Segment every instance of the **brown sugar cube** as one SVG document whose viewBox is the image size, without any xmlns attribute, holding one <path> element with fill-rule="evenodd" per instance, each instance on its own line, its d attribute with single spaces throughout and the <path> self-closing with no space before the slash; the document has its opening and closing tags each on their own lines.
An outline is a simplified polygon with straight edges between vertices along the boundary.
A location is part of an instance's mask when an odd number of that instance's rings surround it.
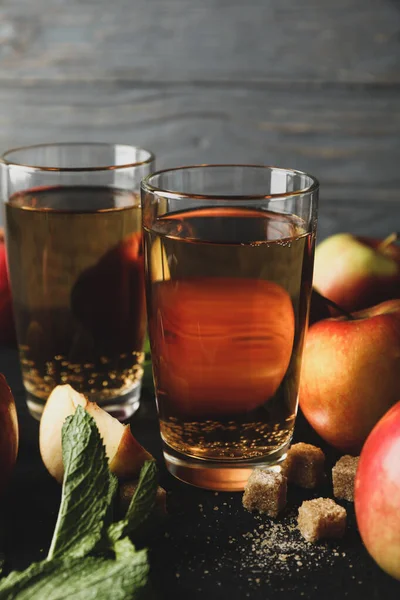
<svg viewBox="0 0 400 600">
<path fill-rule="evenodd" d="M 286 507 L 287 480 L 285 476 L 278 472 L 266 469 L 254 469 L 246 484 L 243 496 L 243 505 L 247 510 L 252 511 L 256 510 L 269 516 L 276 517 Z"/>
<path fill-rule="evenodd" d="M 344 499 L 351 502 L 354 502 L 354 484 L 359 458 L 348 455 L 341 457 L 335 465 L 332 470 L 333 487 L 334 495 L 337 498 Z"/>
<path fill-rule="evenodd" d="M 311 543 L 323 538 L 340 538 L 344 535 L 346 524 L 346 510 L 337 504 L 332 499 L 324 498 L 320 498 L 303 502 L 299 509 L 298 516 L 298 527 L 303 537 Z"/>
<path fill-rule="evenodd" d="M 291 446 L 288 452 L 287 457 L 282 466 L 282 472 L 287 478 L 289 483 L 293 483 L 301 487 L 309 489 L 315 488 L 322 480 L 324 476 L 324 470 L 325 456 L 322 450 L 315 446 L 301 442 Z"/>
</svg>

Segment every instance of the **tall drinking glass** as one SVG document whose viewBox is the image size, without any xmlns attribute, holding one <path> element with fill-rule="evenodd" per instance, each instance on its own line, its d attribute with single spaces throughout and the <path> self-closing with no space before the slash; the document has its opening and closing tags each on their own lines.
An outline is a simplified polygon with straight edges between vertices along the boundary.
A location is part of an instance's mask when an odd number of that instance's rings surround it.
<svg viewBox="0 0 400 600">
<path fill-rule="evenodd" d="M 48 395 L 56 385 L 67 383 L 119 417 L 126 418 L 138 407 L 142 376 L 143 346 L 146 329 L 141 222 L 140 180 L 152 170 L 154 158 L 150 152 L 136 147 L 106 144 L 52 144 L 11 150 L 2 157 L 2 198 L 5 205 L 6 239 L 10 277 L 23 379 L 28 395 L 28 405 L 31 412 L 39 418 Z"/>
<path fill-rule="evenodd" d="M 264 166 L 204 165 L 157 172 L 145 178 L 142 184 L 147 306 L 156 394 L 165 459 L 169 471 L 182 480 L 201 487 L 219 490 L 242 490 L 253 467 L 274 465 L 284 458 L 291 440 L 297 411 L 297 400 L 303 340 L 306 331 L 312 280 L 318 192 L 318 181 L 307 173 Z"/>
</svg>

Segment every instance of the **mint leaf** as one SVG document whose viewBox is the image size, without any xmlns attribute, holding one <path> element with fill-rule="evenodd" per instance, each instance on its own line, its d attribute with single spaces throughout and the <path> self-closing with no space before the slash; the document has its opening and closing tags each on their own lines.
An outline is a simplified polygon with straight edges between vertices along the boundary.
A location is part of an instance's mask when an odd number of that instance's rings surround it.
<svg viewBox="0 0 400 600">
<path fill-rule="evenodd" d="M 116 559 L 97 558 L 93 557 L 58 559 L 34 564 L 22 573 L 14 572 L 0 583 L 0 600 L 62 600 L 66 599 L 83 600 L 125 600 L 142 598 L 147 585 L 148 573 L 149 569 L 145 550 L 137 551 L 127 538 L 115 544 Z"/>
<path fill-rule="evenodd" d="M 120 538 L 135 530 L 149 515 L 153 509 L 157 490 L 157 467 L 153 461 L 146 462 L 141 471 L 138 485 L 124 520 L 111 526 L 113 500 L 117 487 L 117 478 L 110 472 L 104 447 L 94 420 L 82 407 L 78 406 L 74 415 L 66 419 L 62 432 L 63 458 L 65 471 L 60 510 L 48 557 L 42 562 L 33 564 L 23 572 L 14 572 L 0 582 L 0 600 L 115 600 L 142 599 L 150 593 L 148 581 L 149 568 L 146 550 L 137 551 L 127 536 Z"/>
<path fill-rule="evenodd" d="M 105 519 L 110 513 L 110 507 L 116 488 L 115 476 L 110 473 L 104 446 L 94 419 L 79 405 L 74 414 L 66 419 L 62 431 L 62 440 L 64 471 L 61 504 L 55 529 L 47 559 L 62 557 L 81 557 L 86 555 L 94 549 L 102 539 Z"/>
<path fill-rule="evenodd" d="M 114 518 L 114 499 L 118 491 L 119 483 L 117 477 L 110 472 L 110 483 L 108 491 L 107 500 L 108 508 L 105 515 L 104 519 L 103 528 L 103 535 L 109 525 L 113 522 Z"/>
<path fill-rule="evenodd" d="M 143 523 L 153 510 L 156 500 L 158 485 L 158 471 L 156 463 L 153 459 L 145 462 L 140 472 L 137 488 L 133 496 L 124 519 L 128 522 L 128 527 L 130 532 Z"/>
<path fill-rule="evenodd" d="M 0 585 L 0 600 L 6 600 L 16 598 L 18 593 L 21 591 L 31 583 L 35 583 L 41 576 L 51 574 L 56 568 L 57 561 L 43 561 L 39 563 L 34 563 L 23 572 L 19 572 L 15 571 L 10 573 L 7 577 L 1 580 Z"/>
<path fill-rule="evenodd" d="M 122 537 L 134 533 L 137 528 L 149 517 L 153 510 L 155 504 L 158 484 L 158 471 L 155 461 L 146 461 L 141 470 L 137 487 L 131 501 L 124 519 L 111 525 L 108 529 L 108 535 L 111 542 L 114 543 Z"/>
</svg>

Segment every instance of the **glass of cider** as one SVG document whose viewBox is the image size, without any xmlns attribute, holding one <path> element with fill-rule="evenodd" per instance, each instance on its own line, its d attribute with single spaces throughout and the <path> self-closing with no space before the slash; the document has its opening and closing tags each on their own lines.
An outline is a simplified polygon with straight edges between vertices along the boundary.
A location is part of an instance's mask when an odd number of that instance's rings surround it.
<svg viewBox="0 0 400 600">
<path fill-rule="evenodd" d="M 142 244 L 142 214 L 140 200 L 140 180 L 152 171 L 154 156 L 144 149 L 124 145 L 72 143 L 41 145 L 13 150 L 5 153 L 1 159 L 2 177 L 1 191 L 5 212 L 7 254 L 22 373 L 30 412 L 39 419 L 47 398 L 55 385 L 68 384 L 121 419 L 129 417 L 139 405 L 146 320 Z"/>
<path fill-rule="evenodd" d="M 284 459 L 291 440 L 297 411 L 302 348 L 307 326 L 312 280 L 317 217 L 318 181 L 304 172 L 257 165 L 202 165 L 161 171 L 147 176 L 142 183 L 142 197 L 148 322 L 157 402 L 164 455 L 169 471 L 179 479 L 197 486 L 217 490 L 242 490 L 254 467 L 272 467 Z"/>
</svg>

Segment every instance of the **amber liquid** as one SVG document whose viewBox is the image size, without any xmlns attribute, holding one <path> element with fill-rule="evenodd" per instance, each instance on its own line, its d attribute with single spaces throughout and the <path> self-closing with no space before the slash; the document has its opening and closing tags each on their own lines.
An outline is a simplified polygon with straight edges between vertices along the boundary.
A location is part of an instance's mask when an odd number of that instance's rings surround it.
<svg viewBox="0 0 400 600">
<path fill-rule="evenodd" d="M 143 355 L 142 351 L 146 327 L 140 202 L 137 196 L 122 190 L 103 187 L 62 187 L 31 190 L 11 197 L 6 206 L 8 256 L 23 377 L 26 389 L 37 398 L 45 400 L 57 384 L 69 383 L 76 389 L 99 402 L 106 402 L 129 392 L 141 378 Z"/>
<path fill-rule="evenodd" d="M 314 240 L 300 219 L 291 215 L 254 210 L 226 208 L 222 209 L 200 209 L 167 215 L 157 220 L 151 230 L 145 230 L 149 330 L 152 349 L 153 365 L 162 437 L 168 450 L 195 458 L 223 461 L 248 460 L 275 454 L 290 442 L 296 415 L 301 353 L 306 324 L 311 286 Z"/>
</svg>

